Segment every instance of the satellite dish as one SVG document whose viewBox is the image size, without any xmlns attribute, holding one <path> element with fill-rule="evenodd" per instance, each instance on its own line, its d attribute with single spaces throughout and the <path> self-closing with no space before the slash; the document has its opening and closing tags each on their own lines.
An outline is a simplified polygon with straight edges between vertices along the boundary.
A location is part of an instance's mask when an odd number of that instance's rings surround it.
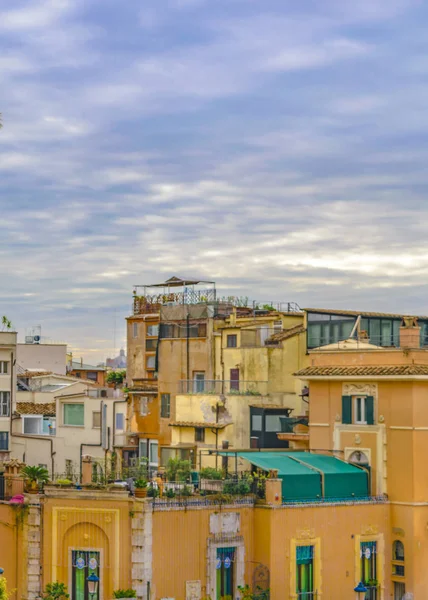
<svg viewBox="0 0 428 600">
<path fill-rule="evenodd" d="M 40 341 L 40 337 L 39 335 L 35 335 L 33 339 L 35 343 L 39 343 Z"/>
</svg>

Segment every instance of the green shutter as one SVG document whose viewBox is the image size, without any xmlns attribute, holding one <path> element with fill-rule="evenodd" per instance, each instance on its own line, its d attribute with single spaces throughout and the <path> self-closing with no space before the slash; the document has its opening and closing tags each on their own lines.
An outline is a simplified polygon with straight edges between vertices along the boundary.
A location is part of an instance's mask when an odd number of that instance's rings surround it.
<svg viewBox="0 0 428 600">
<path fill-rule="evenodd" d="M 350 396 L 342 396 L 342 423 L 345 424 L 352 424 L 352 397 Z"/>
<path fill-rule="evenodd" d="M 374 423 L 374 398 L 371 396 L 367 396 L 366 399 L 366 420 L 368 425 L 373 425 Z"/>
</svg>

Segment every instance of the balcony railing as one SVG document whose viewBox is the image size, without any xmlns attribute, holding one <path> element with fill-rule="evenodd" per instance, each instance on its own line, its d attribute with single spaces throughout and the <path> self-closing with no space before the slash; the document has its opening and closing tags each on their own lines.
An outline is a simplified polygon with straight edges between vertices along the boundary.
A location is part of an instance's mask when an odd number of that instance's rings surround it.
<svg viewBox="0 0 428 600">
<path fill-rule="evenodd" d="M 219 394 L 230 395 L 239 395 L 258 396 L 267 395 L 268 385 L 267 381 L 216 380 L 197 379 L 191 380 L 182 380 L 178 382 L 178 393 L 181 394 L 221 395 Z"/>
<path fill-rule="evenodd" d="M 297 599 L 300 600 L 317 600 L 318 596 L 317 592 L 315 591 L 311 592 L 297 592 Z"/>
</svg>

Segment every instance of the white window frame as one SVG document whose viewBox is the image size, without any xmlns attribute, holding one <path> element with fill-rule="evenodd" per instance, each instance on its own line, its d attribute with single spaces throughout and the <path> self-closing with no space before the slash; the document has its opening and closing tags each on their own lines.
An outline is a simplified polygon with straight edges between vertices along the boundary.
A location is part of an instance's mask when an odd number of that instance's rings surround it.
<svg viewBox="0 0 428 600">
<path fill-rule="evenodd" d="M 197 371 L 199 372 L 194 372 L 193 377 L 193 393 L 204 393 L 205 391 L 205 371 Z M 202 382 L 202 390 L 199 390 L 199 383 Z M 197 376 L 202 376 L 203 377 L 199 377 Z"/>
<path fill-rule="evenodd" d="M 101 411 L 97 410 L 99 411 L 92 411 L 92 429 L 100 429 L 102 420 Z M 100 424 L 98 426 L 94 425 L 94 415 L 97 414 L 99 415 L 99 422 Z"/>
<path fill-rule="evenodd" d="M 10 415 L 10 405 L 11 395 L 9 391 L 1 391 L 0 394 L 0 417 L 9 417 Z"/>
<path fill-rule="evenodd" d="M 62 406 L 62 426 L 67 427 L 73 427 L 84 428 L 85 426 L 85 407 L 84 403 L 80 402 L 64 402 Z M 83 407 L 83 425 L 79 425 L 67 424 L 65 422 L 65 411 L 66 413 L 65 407 L 68 405 L 82 405 Z"/>
<path fill-rule="evenodd" d="M 367 425 L 367 406 L 366 404 L 367 396 L 359 395 L 352 397 L 352 401 L 353 423 L 356 424 Z M 361 400 L 361 419 L 358 419 L 358 404 Z"/>
<path fill-rule="evenodd" d="M 39 415 L 23 415 L 22 421 L 22 433 L 26 434 L 27 435 L 41 435 L 42 433 L 43 422 L 43 417 Z M 27 419 L 30 420 L 37 420 L 39 425 L 38 430 L 36 433 L 31 433 L 25 432 L 25 422 Z"/>
<path fill-rule="evenodd" d="M 149 463 L 148 463 L 150 468 L 157 468 L 159 465 L 159 444 L 157 440 L 150 440 L 149 443 L 149 449 L 148 453 Z M 152 452 L 152 448 L 155 445 L 157 449 L 156 454 L 156 461 L 157 462 L 151 461 Z"/>
<path fill-rule="evenodd" d="M 115 418 L 116 418 L 115 427 L 116 431 L 124 431 L 125 429 L 125 414 L 123 413 L 116 413 Z M 118 417 L 121 417 L 122 419 L 122 423 L 123 427 L 118 427 L 118 420 L 117 422 Z"/>
<path fill-rule="evenodd" d="M 9 372 L 9 361 L 0 361 L 0 374 L 2 374 L 7 375 Z"/>
</svg>

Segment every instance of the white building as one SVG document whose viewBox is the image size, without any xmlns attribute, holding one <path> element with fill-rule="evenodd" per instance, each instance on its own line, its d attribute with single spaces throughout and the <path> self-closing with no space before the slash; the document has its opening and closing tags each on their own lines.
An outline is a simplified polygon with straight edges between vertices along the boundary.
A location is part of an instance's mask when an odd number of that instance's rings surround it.
<svg viewBox="0 0 428 600">
<path fill-rule="evenodd" d="M 12 418 L 12 455 L 31 465 L 44 465 L 52 476 L 59 474 L 63 477 L 76 477 L 80 474 L 82 456 L 89 455 L 101 461 L 117 447 L 122 445 L 126 426 L 126 403 L 120 390 L 99 387 L 92 382 L 73 377 L 50 374 L 34 374 L 27 372 L 19 379 L 20 389 L 17 393 L 16 409 Z"/>
<path fill-rule="evenodd" d="M 14 392 L 16 388 L 16 374 L 15 367 L 17 334 L 14 332 L 7 331 L 5 332 L 0 332 L 0 461 L 8 459 L 10 455 L 11 441 L 11 417 Z"/>
<path fill-rule="evenodd" d="M 18 372 L 21 371 L 33 370 L 46 371 L 62 375 L 66 375 L 67 355 L 67 345 L 58 343 L 18 343 L 16 351 L 17 367 Z"/>
</svg>

